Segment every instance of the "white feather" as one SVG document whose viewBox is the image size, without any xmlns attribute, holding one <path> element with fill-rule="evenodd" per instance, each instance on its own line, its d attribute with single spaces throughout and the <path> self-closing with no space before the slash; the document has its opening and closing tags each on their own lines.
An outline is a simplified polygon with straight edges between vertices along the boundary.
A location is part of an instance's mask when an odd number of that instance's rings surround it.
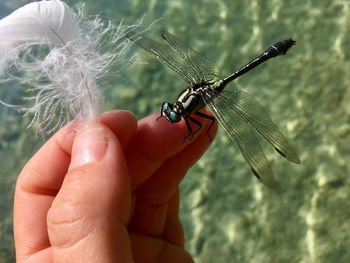
<svg viewBox="0 0 350 263">
<path fill-rule="evenodd" d="M 0 26 L 0 30 L 2 33 L 0 36 L 0 42 L 8 43 L 9 42 L 15 43 L 19 41 L 32 41 L 32 43 L 42 43 L 44 37 L 46 37 L 45 41 L 48 43 L 59 46 L 64 46 L 67 42 L 77 38 L 79 31 L 77 24 L 76 17 L 74 14 L 66 4 L 60 1 L 53 0 L 53 1 L 32 2 L 15 11 L 10 15 L 1 20 Z"/>
<path fill-rule="evenodd" d="M 116 26 L 109 22 L 104 22 L 98 17 L 92 20 L 83 19 L 82 15 L 76 13 L 61 1 L 57 0 L 36 2 L 25 5 L 0 21 L 0 73 L 4 75 L 0 82 L 5 86 L 10 81 L 15 80 L 26 86 L 28 95 L 25 99 L 27 103 L 23 106 L 14 106 L 19 109 L 34 116 L 31 125 L 39 118 L 39 129 L 50 132 L 73 118 L 95 118 L 100 112 L 100 107 L 103 97 L 102 91 L 97 87 L 97 82 L 105 75 L 112 66 L 120 68 L 131 62 L 133 58 L 122 58 L 132 43 L 124 36 L 129 30 L 133 30 L 140 25 L 125 25 L 121 23 Z M 46 48 L 46 55 L 42 55 Z M 9 105 L 3 101 L 2 104 Z"/>
<path fill-rule="evenodd" d="M 50 1 L 34 2 L 26 5 L 15 11 L 10 15 L 4 18 L 0 22 L 0 65 L 6 66 L 6 61 L 12 57 L 17 55 L 26 46 L 40 44 L 48 44 L 60 47 L 64 46 L 68 42 L 79 38 L 79 29 L 77 23 L 77 17 L 64 2 L 56 0 Z"/>
</svg>

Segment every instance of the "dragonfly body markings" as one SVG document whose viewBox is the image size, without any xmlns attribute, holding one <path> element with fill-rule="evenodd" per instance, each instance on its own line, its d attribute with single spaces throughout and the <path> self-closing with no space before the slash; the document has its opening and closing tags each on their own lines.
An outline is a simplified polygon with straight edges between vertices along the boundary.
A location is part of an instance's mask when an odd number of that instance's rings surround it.
<svg viewBox="0 0 350 263">
<path fill-rule="evenodd" d="M 164 102 L 161 107 L 161 114 L 156 120 L 164 116 L 171 123 L 179 122 L 184 119 L 189 133 L 184 138 L 184 142 L 188 137 L 192 138 L 202 127 L 202 123 L 191 115 L 211 120 L 207 133 L 210 138 L 210 130 L 216 119 L 222 125 L 235 145 L 241 152 L 254 174 L 261 182 L 270 187 L 274 187 L 275 182 L 271 166 L 264 153 L 257 138 L 256 132 L 272 145 L 279 154 L 288 160 L 298 164 L 300 160 L 294 149 L 272 121 L 261 105 L 250 95 L 238 89 L 231 91 L 223 91 L 227 84 L 264 62 L 274 57 L 285 54 L 296 42 L 291 39 L 280 41 L 269 47 L 255 58 L 225 78 L 221 78 L 220 74 L 213 64 L 204 56 L 186 45 L 182 40 L 167 32 L 162 32 L 161 35 L 167 44 L 160 43 L 134 32 L 130 32 L 127 37 L 144 49 L 155 56 L 159 61 L 170 68 L 183 78 L 190 85 L 182 91 L 174 103 Z M 214 117 L 198 111 L 205 106 L 213 113 Z M 191 123 L 197 125 L 196 129 L 192 128 Z"/>
</svg>

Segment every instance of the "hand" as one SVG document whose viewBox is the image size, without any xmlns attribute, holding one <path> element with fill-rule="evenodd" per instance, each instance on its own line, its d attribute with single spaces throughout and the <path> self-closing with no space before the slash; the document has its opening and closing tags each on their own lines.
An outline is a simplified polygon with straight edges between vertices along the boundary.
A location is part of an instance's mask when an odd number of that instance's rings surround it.
<svg viewBox="0 0 350 263">
<path fill-rule="evenodd" d="M 179 219 L 179 184 L 189 168 L 198 160 L 210 143 L 206 130 L 208 125 L 204 126 L 192 141 L 181 142 L 188 130 L 183 122 L 172 125 L 162 118 L 156 123 L 154 115 L 137 122 L 132 114 L 124 111 L 115 111 L 103 115 L 100 119 L 94 122 L 84 123 L 76 121 L 59 130 L 32 158 L 24 167 L 17 180 L 14 209 L 14 227 L 17 262 L 177 262 L 192 262 L 191 258 L 184 248 L 184 237 L 181 223 Z M 216 134 L 216 124 L 211 130 L 211 135 Z"/>
</svg>

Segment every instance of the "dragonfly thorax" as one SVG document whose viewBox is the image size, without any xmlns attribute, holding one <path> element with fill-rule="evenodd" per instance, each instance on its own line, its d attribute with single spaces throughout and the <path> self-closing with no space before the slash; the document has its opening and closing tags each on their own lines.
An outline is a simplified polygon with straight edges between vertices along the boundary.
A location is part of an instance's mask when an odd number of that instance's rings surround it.
<svg viewBox="0 0 350 263">
<path fill-rule="evenodd" d="M 195 90 L 193 87 L 188 87 L 180 94 L 174 106 L 176 105 L 180 114 L 184 116 L 197 112 L 198 110 L 204 106 L 204 102 L 203 102 L 201 94 L 202 87 Z"/>
</svg>

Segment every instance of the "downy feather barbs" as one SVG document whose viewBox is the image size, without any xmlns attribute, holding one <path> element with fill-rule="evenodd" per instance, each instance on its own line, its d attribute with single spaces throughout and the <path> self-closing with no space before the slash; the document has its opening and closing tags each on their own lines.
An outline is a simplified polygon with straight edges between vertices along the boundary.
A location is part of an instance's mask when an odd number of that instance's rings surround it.
<svg viewBox="0 0 350 263">
<path fill-rule="evenodd" d="M 91 20 L 83 18 L 81 10 L 76 13 L 63 2 L 58 0 L 47 1 L 33 2 L 18 9 L 8 16 L 0 20 L 0 84 L 6 88 L 10 82 L 15 81 L 26 87 L 24 105 L 13 105 L 6 102 L 6 96 L 1 98 L 1 103 L 33 116 L 30 126 L 38 120 L 38 131 L 52 132 L 62 125 L 74 118 L 89 119 L 99 115 L 104 94 L 98 86 L 98 82 L 112 70 L 114 74 L 134 60 L 134 56 L 127 56 L 128 49 L 132 43 L 125 37 L 126 33 L 141 26 L 141 22 L 135 25 L 114 24 L 96 17 Z"/>
</svg>

